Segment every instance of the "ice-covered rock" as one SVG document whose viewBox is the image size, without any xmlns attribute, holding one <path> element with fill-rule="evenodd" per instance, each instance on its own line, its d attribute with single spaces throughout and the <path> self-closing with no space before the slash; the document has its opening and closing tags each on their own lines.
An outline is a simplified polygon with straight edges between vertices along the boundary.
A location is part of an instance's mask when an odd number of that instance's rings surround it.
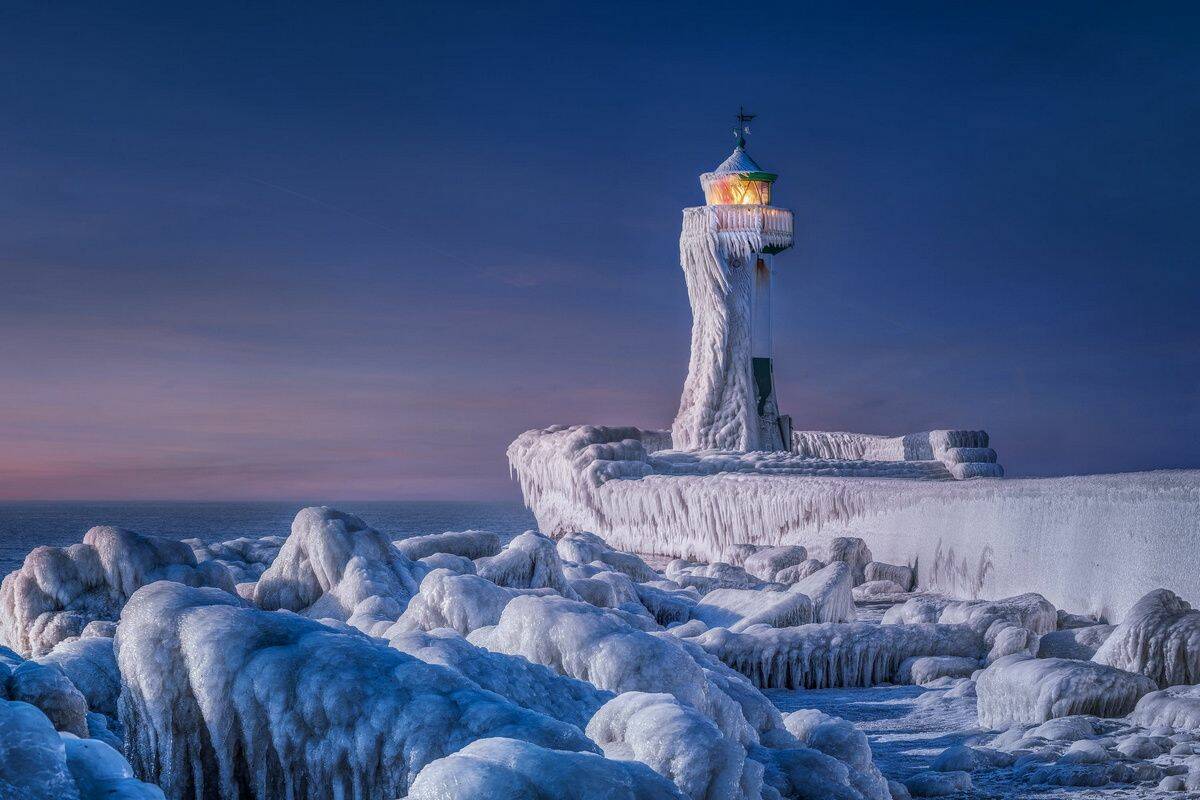
<svg viewBox="0 0 1200 800">
<path fill-rule="evenodd" d="M 411 597 L 417 592 L 423 569 L 395 549 L 387 538 L 356 516 L 326 507 L 308 507 L 300 511 L 293 521 L 290 534 L 275 560 L 256 583 L 253 598 L 255 605 L 266 610 L 290 610 L 315 619 L 327 618 L 347 622 L 369 633 L 380 632 L 400 616 Z"/>
<path fill-rule="evenodd" d="M 227 569 L 236 584 L 256 581 L 271 564 L 286 541 L 286 537 L 276 536 L 267 536 L 258 538 L 241 537 L 223 542 L 207 543 L 195 538 L 181 540 L 192 549 L 197 562 L 215 561 Z"/>
<path fill-rule="evenodd" d="M 477 574 L 497 585 L 512 588 L 550 588 L 566 597 L 576 597 L 563 573 L 563 566 L 554 542 L 540 533 L 529 531 L 514 538 L 498 555 L 476 560 Z"/>
<path fill-rule="evenodd" d="M 1034 656 L 1038 653 L 1040 637 L 1035 633 L 1027 628 L 1002 622 L 998 622 L 988 628 L 985 638 L 991 638 L 992 645 L 986 659 L 989 664 L 1003 657 L 1018 654 Z"/>
<path fill-rule="evenodd" d="M 747 558 L 763 548 L 758 545 L 747 543 L 736 543 L 728 546 L 722 551 L 719 560 L 726 562 L 739 567 L 743 566 Z"/>
<path fill-rule="evenodd" d="M 412 598 L 397 622 L 386 630 L 384 637 L 390 637 L 400 632 L 414 630 L 431 631 L 440 628 L 448 628 L 465 635 L 479 628 L 497 624 L 504 608 L 513 598 L 526 594 L 546 595 L 555 593 L 550 588 L 521 590 L 502 587 L 476 575 L 458 575 L 446 570 L 434 570 L 423 578 L 417 594 Z"/>
<path fill-rule="evenodd" d="M 599 710 L 587 726 L 586 735 L 602 747 L 607 758 L 645 763 L 658 773 L 671 780 L 688 800 L 760 800 L 764 767 L 757 762 L 747 760 L 745 747 L 735 740 L 725 737 L 712 721 L 695 710 L 682 704 L 673 695 L 661 693 L 626 692 L 616 697 Z"/>
<path fill-rule="evenodd" d="M 355 631 L 340 632 L 303 617 L 248 608 L 239 599 L 219 591 L 157 582 L 138 591 L 126 606 L 116 636 L 116 652 L 122 678 L 120 718 L 130 736 L 126 746 L 136 773 L 157 781 L 171 798 L 217 797 L 249 800 L 327 798 L 333 786 L 346 797 L 387 800 L 405 795 L 412 779 L 427 764 L 479 739 L 495 736 L 517 737 L 553 749 L 594 750 L 578 728 L 521 707 L 478 686 L 453 670 L 428 663 L 375 642 Z"/>
<path fill-rule="evenodd" d="M 90 710 L 115 718 L 117 713 L 117 700 L 120 688 L 120 679 L 111 638 L 91 637 L 60 643 L 48 654 L 37 658 L 38 663 L 55 666 L 63 672 L 74 687 L 83 695 Z"/>
<path fill-rule="evenodd" d="M 1129 719 L 1134 723 L 1149 729 L 1158 726 L 1168 726 L 1175 730 L 1195 733 L 1200 731 L 1200 686 L 1174 686 L 1167 689 L 1148 693 L 1140 699 Z"/>
<path fill-rule="evenodd" d="M 800 710 L 784 717 L 785 727 L 803 744 L 843 763 L 849 768 L 849 783 L 866 800 L 891 800 L 891 793 L 887 781 L 874 763 L 870 746 L 866 735 L 852 724 L 841 718 L 833 717 L 816 710 Z"/>
<path fill-rule="evenodd" d="M 436 553 L 417 560 L 426 570 L 431 571 L 437 569 L 446 569 L 456 574 L 476 574 L 476 567 L 474 561 L 465 557 L 446 553 Z"/>
<path fill-rule="evenodd" d="M 723 627 L 738 632 L 750 626 L 763 624 L 776 628 L 782 628 L 811 623 L 814 618 L 813 602 L 808 596 L 794 589 L 786 592 L 778 592 L 732 589 L 719 589 L 706 594 L 691 610 L 691 617 L 701 621 L 710 628 Z"/>
<path fill-rule="evenodd" d="M 1027 593 L 994 601 L 977 600 L 971 601 L 950 601 L 943 607 L 937 621 L 944 624 L 966 624 L 985 634 L 995 623 L 1000 622 L 1025 628 L 1040 636 L 1057 629 L 1057 609 L 1038 593 Z"/>
<path fill-rule="evenodd" d="M 980 668 L 979 659 L 957 656 L 921 656 L 903 660 L 897 671 L 896 678 L 899 683 L 923 686 L 945 677 L 958 678 L 967 678 Z"/>
<path fill-rule="evenodd" d="M 972 790 L 973 786 L 969 772 L 959 771 L 943 772 L 927 771 L 916 774 L 905 781 L 905 785 L 913 797 L 932 797 L 961 796 Z"/>
<path fill-rule="evenodd" d="M 894 565 L 876 561 L 872 561 L 864 566 L 864 578 L 865 582 L 878 581 L 890 581 L 902 587 L 902 591 L 910 591 L 915 583 L 915 572 L 912 567 L 905 565 Z"/>
<path fill-rule="evenodd" d="M 1038 658 L 1063 658 L 1083 660 L 1091 660 L 1099 648 L 1115 629 L 1114 625 L 1095 624 L 1087 627 L 1075 627 L 1062 629 L 1045 634 L 1040 637 L 1037 654 Z"/>
<path fill-rule="evenodd" d="M 827 566 L 825 562 L 814 558 L 809 558 L 799 564 L 781 569 L 776 575 L 774 581 L 785 584 L 793 584 L 823 569 Z"/>
<path fill-rule="evenodd" d="M 776 575 L 780 570 L 800 564 L 806 561 L 808 557 L 806 548 L 792 545 L 757 549 L 754 553 L 746 557 L 742 565 L 746 572 L 765 582 L 771 582 L 776 580 Z"/>
<path fill-rule="evenodd" d="M 871 551 L 863 538 L 850 536 L 839 536 L 830 540 L 827 546 L 825 555 L 828 562 L 843 562 L 850 568 L 854 586 L 865 582 L 865 568 L 873 559 Z"/>
<path fill-rule="evenodd" d="M 692 608 L 698 601 L 699 595 L 694 589 L 673 589 L 652 585 L 648 582 L 635 585 L 639 600 L 659 625 L 665 626 L 687 621 L 690 617 Z"/>
<path fill-rule="evenodd" d="M 24 656 L 47 654 L 59 641 L 79 636 L 87 624 L 95 620 L 116 620 L 129 596 L 141 586 L 157 580 L 171 580 L 194 586 L 212 586 L 234 593 L 234 582 L 226 569 L 213 561 L 198 564 L 190 547 L 179 541 L 143 535 L 111 526 L 100 526 L 89 529 L 80 543 L 64 548 L 40 546 L 28 554 L 21 568 L 7 575 L 0 584 L 0 637 Z"/>
<path fill-rule="evenodd" d="M 616 550 L 610 547 L 601 537 L 585 532 L 571 532 L 560 538 L 557 543 L 557 549 L 561 559 L 581 564 L 599 562 L 606 565 L 608 569 L 623 573 L 636 582 L 642 582 L 654 580 L 661 577 L 637 555 Z"/>
<path fill-rule="evenodd" d="M 667 563 L 666 576 L 677 583 L 694 586 L 703 593 L 720 588 L 731 588 L 744 589 L 760 587 L 763 583 L 742 568 L 723 562 L 716 562 L 709 564 L 697 564 L 677 559 Z"/>
<path fill-rule="evenodd" d="M 871 686 L 895 680 L 900 666 L 905 660 L 917 656 L 955 656 L 978 658 L 983 645 L 980 635 L 966 626 L 925 624 L 884 626 L 867 623 L 823 623 L 780 629 L 753 629 L 739 633 L 721 629 L 711 630 L 691 639 L 726 664 L 746 676 L 760 688 L 812 689 Z"/>
<path fill-rule="evenodd" d="M 394 546 L 411 560 L 419 560 L 437 554 L 449 554 L 473 560 L 497 555 L 501 550 L 501 541 L 499 536 L 493 532 L 482 530 L 468 530 L 416 536 L 394 541 Z"/>
<path fill-rule="evenodd" d="M 1084 714 L 1102 717 L 1118 717 L 1129 713 L 1141 697 L 1155 689 L 1153 682 L 1140 675 L 1091 662 L 1052 658 L 1039 659 L 1024 655 L 1010 655 L 995 661 L 976 678 L 979 725 L 996 730 L 1017 723 L 1041 723 L 1053 718 Z"/>
<path fill-rule="evenodd" d="M 432 762 L 418 773 L 406 800 L 572 800 L 685 800 L 670 781 L 638 761 L 616 761 L 588 753 L 564 752 L 509 738 L 489 738 L 473 742 L 451 755 Z"/>
<path fill-rule="evenodd" d="M 849 622 L 855 620 L 852 574 L 850 566 L 843 562 L 835 561 L 827 566 L 792 584 L 789 591 L 806 595 L 812 600 L 814 621 L 825 623 Z"/>
<path fill-rule="evenodd" d="M 55 665 L 45 665 L 32 661 L 24 661 L 11 668 L 4 693 L 10 700 L 26 702 L 36 707 L 48 718 L 55 729 L 83 737 L 89 736 L 87 719 L 88 705 L 85 697 L 71 682 L 61 668 Z"/>
<path fill-rule="evenodd" d="M 613 693 L 600 690 L 588 683 L 563 676 L 544 666 L 532 663 L 522 657 L 493 652 L 475 646 L 453 631 L 443 629 L 430 632 L 418 631 L 398 632 L 388 638 L 391 647 L 427 662 L 451 668 L 483 688 L 501 695 L 523 707 L 571 724 L 583 729 L 598 709 L 613 697 Z"/>
<path fill-rule="evenodd" d="M 853 588 L 852 596 L 855 601 L 868 601 L 874 599 L 891 597 L 892 596 L 906 594 L 907 590 L 902 586 L 890 580 L 869 580 Z"/>
<path fill-rule="evenodd" d="M 1147 594 L 1137 601 L 1092 657 L 1095 662 L 1142 674 L 1152 679 L 1161 688 L 1182 684 L 1200 684 L 1200 611 L 1193 610 L 1189 604 L 1167 589 L 1158 589 Z"/>
</svg>

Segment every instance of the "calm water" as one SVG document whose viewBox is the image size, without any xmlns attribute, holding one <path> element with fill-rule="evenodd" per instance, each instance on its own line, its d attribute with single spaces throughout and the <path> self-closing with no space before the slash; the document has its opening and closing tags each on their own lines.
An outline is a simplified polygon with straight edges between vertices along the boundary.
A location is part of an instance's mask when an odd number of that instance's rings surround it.
<svg viewBox="0 0 1200 800">
<path fill-rule="evenodd" d="M 288 535 L 294 514 L 307 503 L 276 502 L 249 503 L 0 503 L 0 577 L 17 568 L 30 550 L 39 545 L 65 546 L 80 541 L 90 526 L 110 524 L 145 534 L 181 539 L 194 537 L 207 541 L 222 541 L 243 536 Z M 362 517 L 368 524 L 396 539 L 407 536 L 473 528 L 491 530 L 507 538 L 536 527 L 532 514 L 518 503 L 439 502 L 410 501 L 406 502 L 348 502 L 327 504 Z"/>
</svg>

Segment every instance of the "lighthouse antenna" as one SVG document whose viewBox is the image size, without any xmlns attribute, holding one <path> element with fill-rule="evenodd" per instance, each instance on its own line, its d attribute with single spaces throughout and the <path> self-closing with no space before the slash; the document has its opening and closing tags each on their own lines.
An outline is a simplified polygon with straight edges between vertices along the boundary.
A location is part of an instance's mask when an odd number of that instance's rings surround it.
<svg viewBox="0 0 1200 800">
<path fill-rule="evenodd" d="M 743 106 L 739 106 L 739 113 L 735 116 L 739 124 L 733 129 L 737 142 L 737 146 L 744 148 L 745 144 L 745 137 L 749 132 L 749 123 L 758 115 L 746 112 Z"/>
</svg>

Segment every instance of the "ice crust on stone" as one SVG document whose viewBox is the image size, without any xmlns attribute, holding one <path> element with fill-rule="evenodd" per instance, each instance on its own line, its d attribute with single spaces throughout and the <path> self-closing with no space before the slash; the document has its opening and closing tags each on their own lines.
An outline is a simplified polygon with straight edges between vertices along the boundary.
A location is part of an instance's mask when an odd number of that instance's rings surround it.
<svg viewBox="0 0 1200 800">
<path fill-rule="evenodd" d="M 1041 658 L 1061 658 L 1091 660 L 1099 648 L 1115 630 L 1115 625 L 1098 624 L 1085 627 L 1061 629 L 1040 636 L 1037 656 Z"/>
<path fill-rule="evenodd" d="M 814 618 L 813 602 L 808 596 L 797 590 L 778 592 L 735 589 L 717 589 L 705 595 L 691 610 L 691 618 L 702 622 L 709 627 L 723 627 L 735 631 L 741 631 L 753 625 L 765 625 L 775 628 L 782 628 L 811 623 Z"/>
<path fill-rule="evenodd" d="M 446 553 L 436 553 L 422 558 L 417 562 L 430 571 L 437 569 L 446 569 L 457 574 L 476 574 L 476 567 L 474 561 L 464 557 Z"/>
<path fill-rule="evenodd" d="M 453 670 L 425 662 L 378 643 L 353 630 L 339 632 L 301 616 L 253 610 L 229 594 L 160 582 L 141 589 L 127 604 L 117 631 L 116 649 L 122 680 L 119 715 L 130 736 L 127 747 L 135 772 L 160 784 L 169 797 L 324 798 L 332 785 L 341 787 L 346 796 L 383 799 L 401 796 L 422 766 L 479 738 L 507 735 L 557 749 L 595 750 L 578 728 L 519 706 L 494 693 L 488 692 Z"/>
<path fill-rule="evenodd" d="M 117 714 L 117 700 L 120 689 L 120 677 L 116 662 L 112 638 L 91 637 L 59 643 L 49 654 L 36 658 L 38 663 L 60 669 L 73 686 L 80 692 L 86 701 L 88 709 L 115 719 Z"/>
<path fill-rule="evenodd" d="M 1155 684 L 1144 676 L 1092 662 L 1053 658 L 1039 659 L 1024 655 L 1010 655 L 995 661 L 976 678 L 979 725 L 994 729 L 1007 727 L 1015 723 L 1041 723 L 1054 718 L 1084 714 L 1102 717 L 1119 717 L 1130 713 L 1143 695 L 1155 690 Z"/>
<path fill-rule="evenodd" d="M 1138 600 L 1095 653 L 1093 661 L 1148 676 L 1162 689 L 1176 684 L 1200 684 L 1200 611 L 1195 610 L 1185 601 L 1168 589 L 1156 589 Z"/>
<path fill-rule="evenodd" d="M 846 764 L 849 769 L 849 782 L 867 800 L 891 800 L 892 796 L 886 780 L 874 763 L 871 750 L 866 735 L 844 719 L 833 717 L 817 710 L 801 710 L 784 716 L 785 727 L 803 744 Z"/>
<path fill-rule="evenodd" d="M 890 581 L 900 586 L 902 591 L 909 591 L 913 588 L 915 581 L 915 571 L 909 566 L 888 564 L 876 561 L 870 561 L 864 568 L 864 582 L 881 581 Z"/>
<path fill-rule="evenodd" d="M 0 638 L 24 656 L 47 654 L 57 643 L 80 635 L 87 624 L 96 620 L 115 621 L 128 598 L 141 586 L 163 578 L 194 586 L 213 586 L 234 593 L 234 582 L 225 568 L 213 562 L 199 563 L 186 543 L 140 534 L 110 526 L 97 526 L 86 532 L 82 542 L 63 548 L 42 546 L 30 551 L 21 568 L 7 575 L 0 584 Z"/>
<path fill-rule="evenodd" d="M 670 781 L 639 762 L 607 759 L 589 753 L 563 752 L 508 738 L 488 738 L 475 741 L 451 755 L 432 762 L 419 773 L 407 796 L 408 800 L 574 800 L 685 800 Z"/>
<path fill-rule="evenodd" d="M 556 547 L 562 560 L 583 564 L 598 562 L 605 565 L 607 569 L 623 573 L 636 582 L 644 582 L 654 580 L 661 577 L 637 555 L 614 550 L 601 537 L 585 532 L 571 532 L 558 539 Z"/>
<path fill-rule="evenodd" d="M 290 534 L 274 561 L 254 586 L 253 603 L 264 610 L 290 610 L 315 619 L 326 618 L 346 622 L 369 633 L 381 632 L 401 615 L 411 597 L 417 592 L 424 570 L 399 552 L 383 534 L 373 529 L 358 517 L 326 507 L 311 507 L 300 510 L 293 521 Z"/>
<path fill-rule="evenodd" d="M 838 536 L 833 538 L 822 548 L 818 548 L 814 554 L 830 563 L 837 562 L 845 563 L 850 569 L 854 587 L 865 581 L 865 568 L 873 559 L 871 551 L 863 538 L 850 536 Z"/>
<path fill-rule="evenodd" d="M 496 556 L 478 559 L 476 563 L 478 575 L 500 586 L 512 588 L 549 588 L 566 597 L 576 597 L 563 572 L 563 565 L 555 544 L 551 539 L 537 532 L 528 531 L 516 537 Z"/>
<path fill-rule="evenodd" d="M 903 660 L 898 668 L 896 678 L 899 683 L 925 686 L 946 677 L 957 678 L 967 678 L 980 668 L 979 659 L 959 656 L 920 656 Z"/>
<path fill-rule="evenodd" d="M 1140 699 L 1130 716 L 1131 721 L 1146 728 L 1166 726 L 1179 731 L 1200 732 L 1200 686 L 1176 686 L 1163 690 L 1150 692 Z"/>
<path fill-rule="evenodd" d="M 796 565 L 781 569 L 775 576 L 775 581 L 785 584 L 793 584 L 825 568 L 828 564 L 818 559 L 810 558 Z"/>
<path fill-rule="evenodd" d="M 411 537 L 395 541 L 394 545 L 408 558 L 415 561 L 437 554 L 449 554 L 473 560 L 497 555 L 501 549 L 500 537 L 493 532 L 481 530 L 466 530 L 468 531 L 449 532 Z"/>
<path fill-rule="evenodd" d="M 214 561 L 224 566 L 231 575 L 235 584 L 255 582 L 274 560 L 287 538 L 273 535 L 259 538 L 240 537 L 236 539 L 215 543 L 206 543 L 198 539 L 183 539 L 183 543 L 191 547 L 197 562 Z"/>
<path fill-rule="evenodd" d="M 742 566 L 750 574 L 765 582 L 775 581 L 777 573 L 781 570 L 805 562 L 808 557 L 807 550 L 803 547 L 789 545 L 758 549 L 744 559 Z"/>
<path fill-rule="evenodd" d="M 476 629 L 497 624 L 504 608 L 513 598 L 526 594 L 550 594 L 554 591 L 548 588 L 519 590 L 499 586 L 477 575 L 459 575 L 443 569 L 437 569 L 424 576 L 417 593 L 411 600 L 398 620 L 384 632 L 384 637 L 390 637 L 400 632 L 415 630 L 431 631 L 440 628 L 449 628 L 465 636 Z"/>
<path fill-rule="evenodd" d="M 856 615 L 852 590 L 852 566 L 840 561 L 835 561 L 827 566 L 792 584 L 789 591 L 802 593 L 812 599 L 814 621 L 825 623 L 849 622 L 854 620 Z"/>
</svg>

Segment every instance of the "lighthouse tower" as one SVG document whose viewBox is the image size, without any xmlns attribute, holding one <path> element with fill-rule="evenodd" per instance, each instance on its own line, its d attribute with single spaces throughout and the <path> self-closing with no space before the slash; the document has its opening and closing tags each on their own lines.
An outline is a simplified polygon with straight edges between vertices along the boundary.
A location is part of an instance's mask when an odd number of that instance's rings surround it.
<svg viewBox="0 0 1200 800">
<path fill-rule="evenodd" d="M 699 176 L 707 204 L 684 210 L 679 252 L 693 315 L 689 369 L 672 432 L 673 447 L 685 450 L 777 451 L 790 449 L 791 429 L 790 418 L 779 414 L 774 385 L 771 333 L 771 290 L 774 256 L 792 245 L 793 212 L 770 205 L 771 190 L 777 175 L 763 170 L 746 152 L 744 138 L 753 115 L 739 112 L 735 151 L 713 171 Z"/>
</svg>

